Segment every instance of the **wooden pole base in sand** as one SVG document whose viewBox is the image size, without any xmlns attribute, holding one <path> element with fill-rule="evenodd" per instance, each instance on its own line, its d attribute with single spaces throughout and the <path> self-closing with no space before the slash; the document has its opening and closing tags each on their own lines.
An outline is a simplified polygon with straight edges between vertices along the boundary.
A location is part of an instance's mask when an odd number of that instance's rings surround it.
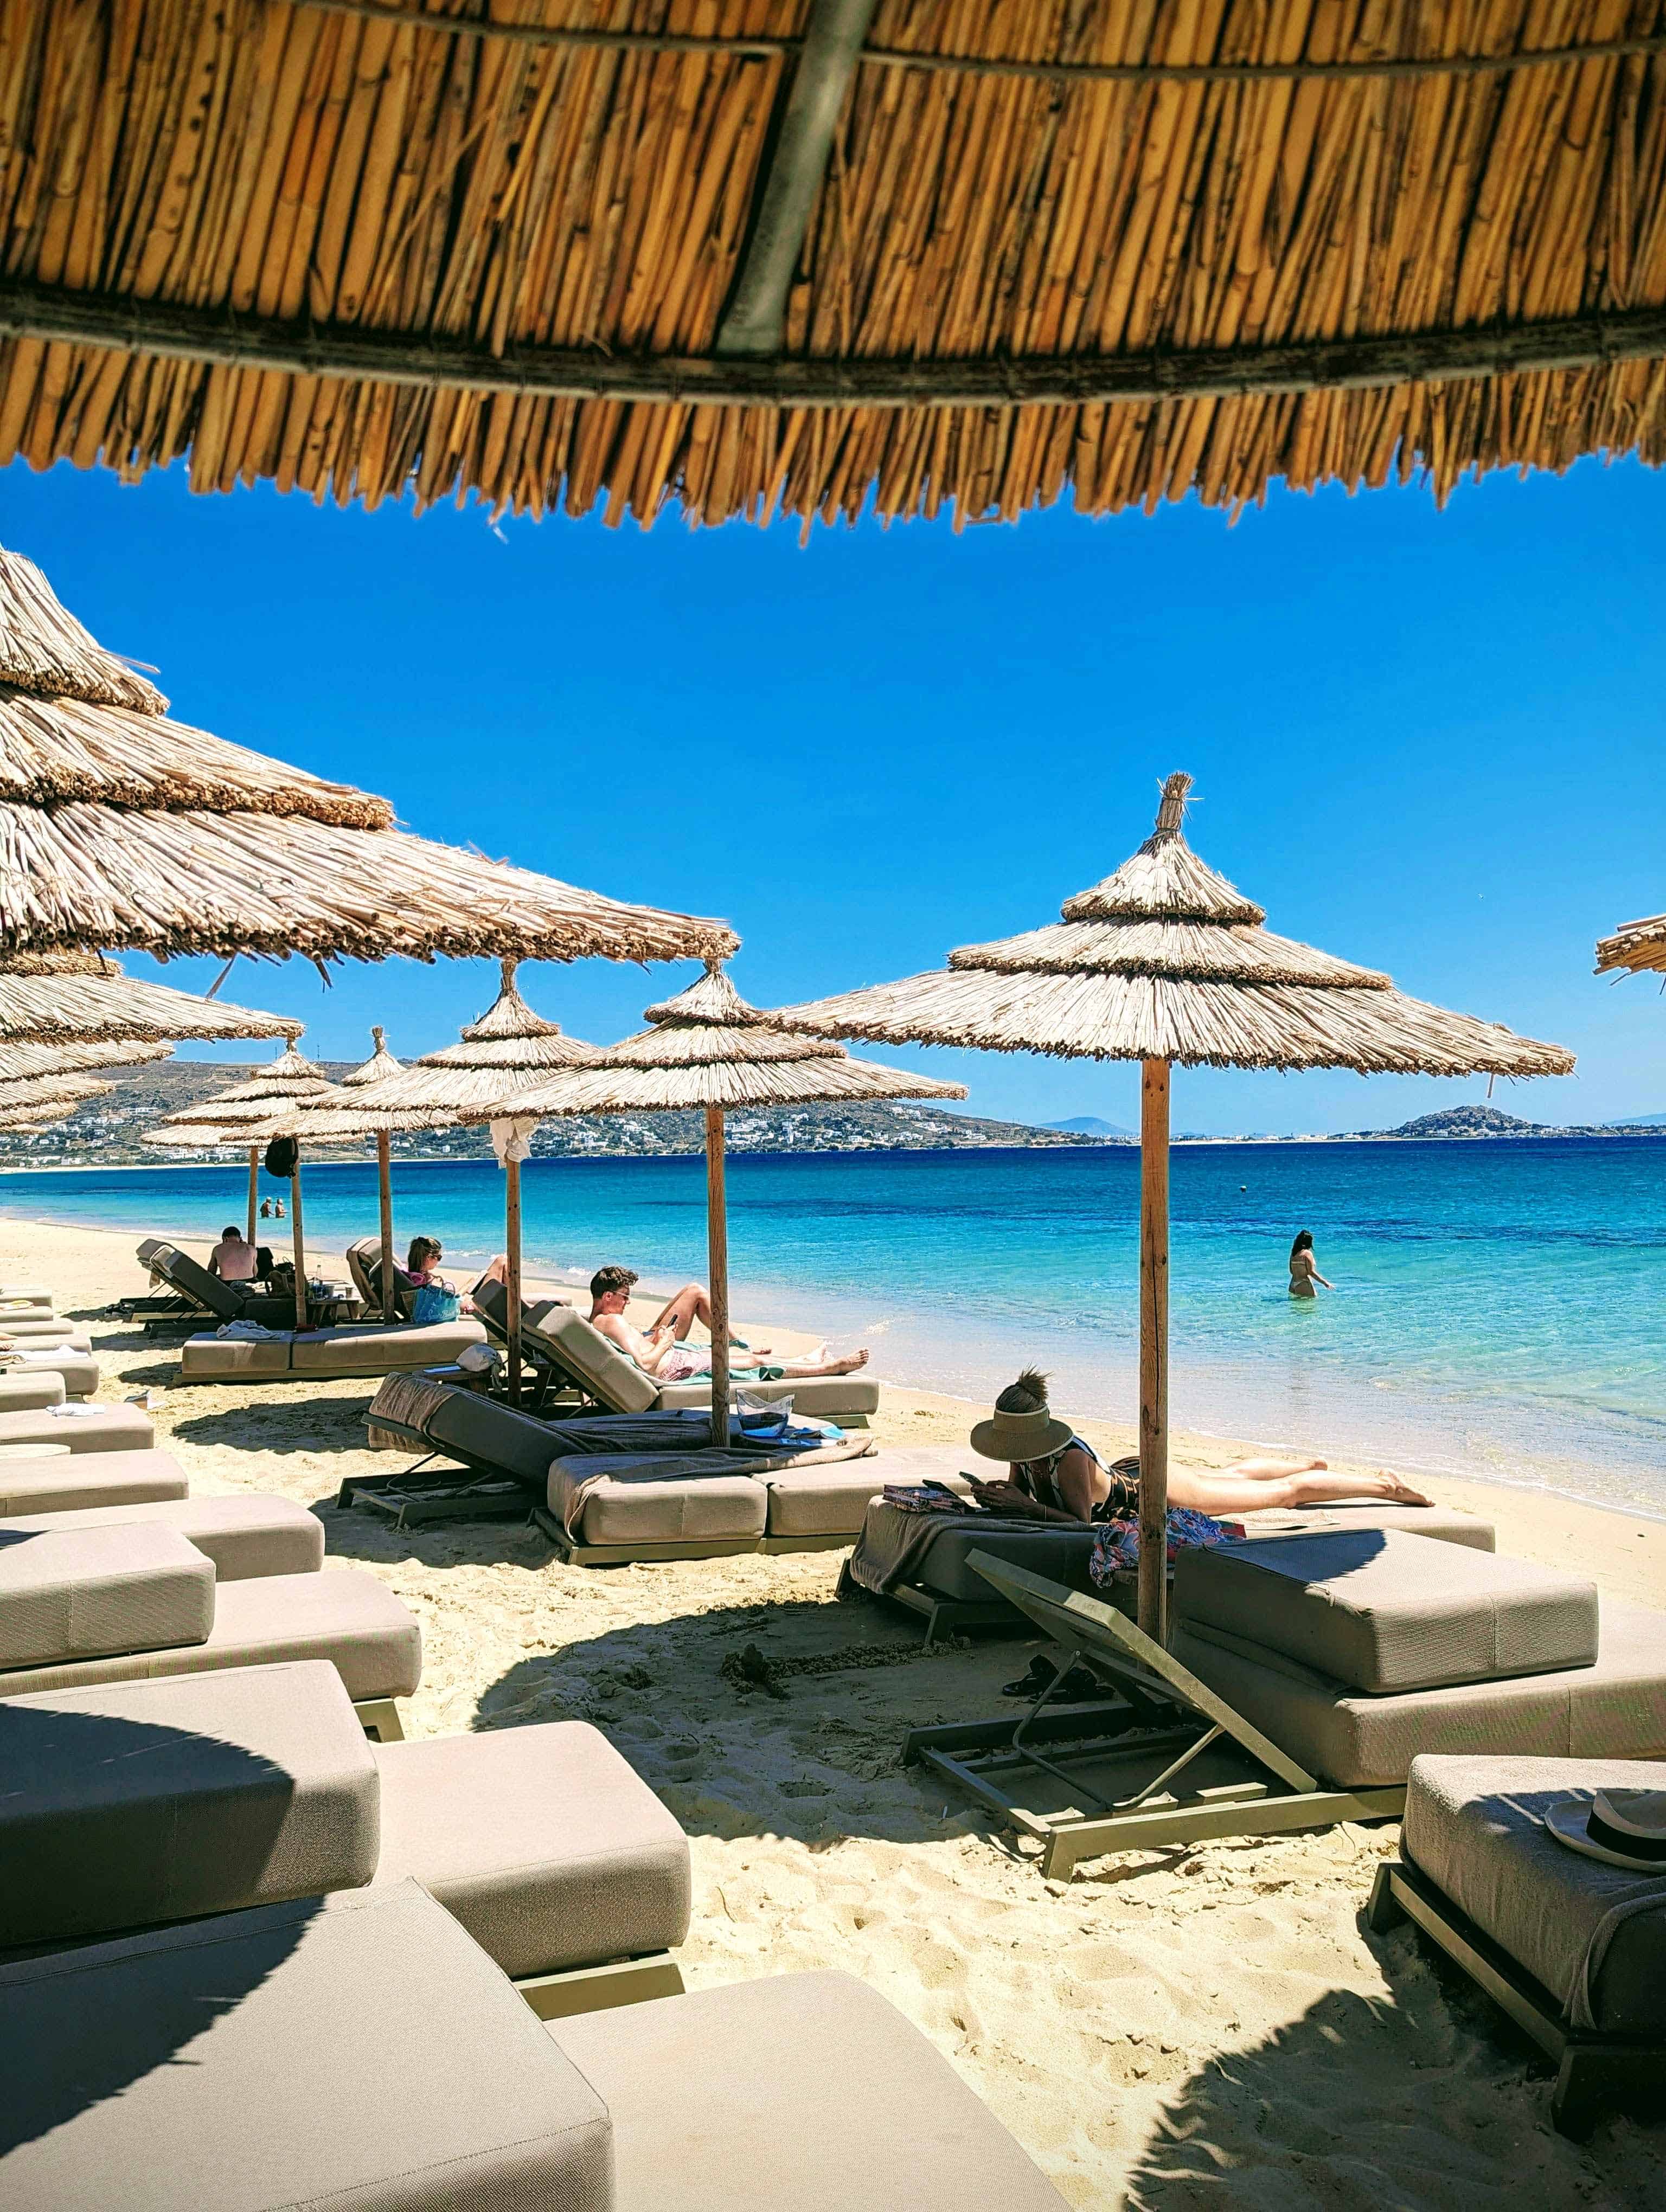
<svg viewBox="0 0 1666 2212">
<path fill-rule="evenodd" d="M 1169 1215 L 1170 1064 L 1164 1060 L 1146 1060 L 1141 1066 L 1141 1158 L 1140 1279 L 1140 1541 L 1138 1626 L 1159 1644 L 1166 1643 L 1168 1443 Z"/>
<path fill-rule="evenodd" d="M 727 1448 L 729 1432 L 730 1334 L 725 1170 L 725 1120 L 722 1108 L 708 1104 L 704 1111 L 708 1183 L 708 1284 L 711 1311 L 711 1364 L 712 1440 L 714 1448 Z"/>
<path fill-rule="evenodd" d="M 393 1277 L 393 1239 L 391 1185 L 391 1157 L 389 1133 L 382 1130 L 376 1134 L 376 1155 L 378 1163 L 382 1308 L 384 1322 L 390 1325 L 396 1320 L 397 1308 Z"/>
</svg>

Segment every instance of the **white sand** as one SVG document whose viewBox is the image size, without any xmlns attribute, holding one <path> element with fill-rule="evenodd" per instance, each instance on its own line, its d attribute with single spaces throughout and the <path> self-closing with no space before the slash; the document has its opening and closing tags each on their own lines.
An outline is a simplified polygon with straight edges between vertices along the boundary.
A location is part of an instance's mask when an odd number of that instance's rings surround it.
<svg viewBox="0 0 1666 2212">
<path fill-rule="evenodd" d="M 1431 1965 L 1408 1933 L 1367 1942 L 1359 1922 L 1376 1861 L 1395 1848 L 1392 1824 L 1092 1863 L 1067 1887 L 1046 1884 L 1024 1852 L 897 1762 L 906 1726 L 999 1711 L 998 1684 L 1025 1666 L 1030 1647 L 1006 1640 L 921 1658 L 916 1626 L 880 1607 L 834 1602 L 838 1553 L 589 1571 L 560 1566 L 538 1534 L 504 1522 L 395 1534 L 374 1516 L 332 1510 L 342 1475 L 398 1468 L 397 1457 L 362 1450 L 366 1382 L 173 1389 L 177 1356 L 129 1329 L 94 1327 L 109 1397 L 151 1382 L 167 1392 L 153 1418 L 200 1492 L 258 1490 L 301 1499 L 323 1513 L 332 1561 L 367 1565 L 410 1603 L 424 1626 L 424 1681 L 406 1717 L 412 1735 L 575 1717 L 601 1727 L 675 1811 L 692 1838 L 696 1899 L 684 1970 L 693 1987 L 811 1966 L 842 1967 L 876 1985 L 934 2040 L 1078 2206 L 1304 2209 L 1661 2207 L 1666 2128 L 1609 2118 L 1583 2148 L 1550 2131 L 1545 2075 L 1474 1995 Z M 1426 1486 L 1494 1520 L 1503 1551 L 1583 1565 L 1605 1588 L 1666 1607 L 1666 1527 L 1504 1488 L 1437 1481 Z M 68 1312 L 143 1288 L 130 1237 L 0 1222 L 0 1275 L 50 1279 Z M 735 1692 L 718 1671 L 723 1656 L 751 1641 L 777 1657 L 877 1648 L 895 1662 L 802 1677 L 783 1701 Z M 879 1430 L 888 1440 L 964 1440 L 971 1413 L 952 1400 L 889 1391 Z M 1229 1443 L 1180 1439 L 1183 1462 L 1224 1464 Z M 742 1333 L 787 1345 L 791 1334 L 743 1322 Z M 1127 1449 L 1127 1434 L 1090 1425 L 1091 1437 Z"/>
</svg>

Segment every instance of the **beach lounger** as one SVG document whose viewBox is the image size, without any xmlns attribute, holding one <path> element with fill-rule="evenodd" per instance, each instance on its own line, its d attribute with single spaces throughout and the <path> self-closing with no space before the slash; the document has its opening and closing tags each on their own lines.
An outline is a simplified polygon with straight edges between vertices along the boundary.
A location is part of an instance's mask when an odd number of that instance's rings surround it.
<svg viewBox="0 0 1666 2212">
<path fill-rule="evenodd" d="M 463 1317 L 449 1322 L 392 1326 L 356 1322 L 301 1333 L 281 1329 L 259 1339 L 229 1338 L 210 1334 L 190 1336 L 181 1348 L 181 1382 L 222 1382 L 234 1379 L 267 1381 L 378 1376 L 454 1361 L 460 1351 L 485 1341 L 484 1331 L 476 1321 Z"/>
<path fill-rule="evenodd" d="M 1138 1607 L 1134 1576 L 1095 1585 L 1089 1569 L 1097 1531 L 1087 1527 L 1047 1526 L 987 1512 L 937 1516 L 910 1513 L 876 1496 L 866 1513 L 853 1555 L 841 1576 L 841 1596 L 863 1590 L 904 1607 L 925 1620 L 927 1649 L 939 1637 L 976 1628 L 1012 1631 L 1025 1620 L 969 1563 L 976 1551 L 1102 1599 L 1133 1619 Z M 1365 1500 L 1316 1509 L 1257 1512 L 1243 1520 L 1248 1540 L 1345 1528 L 1393 1528 L 1491 1552 L 1495 1545 L 1493 1526 L 1475 1515 L 1439 1507 L 1414 1508 Z M 933 1445 L 887 1449 L 881 1455 L 884 1483 L 914 1486 L 929 1481 L 970 1496 L 964 1470 L 970 1455 L 963 1447 Z"/>
<path fill-rule="evenodd" d="M 50 1313 L 54 1306 L 54 1296 L 50 1288 L 43 1285 L 18 1282 L 0 1284 L 0 1314 L 8 1309 L 29 1310 Z"/>
<path fill-rule="evenodd" d="M 214 1562 L 178 1530 L 160 1525 L 51 1528 L 21 1537 L 0 1523 L 0 1698 L 315 1657 L 334 1663 L 368 1732 L 391 1741 L 403 1735 L 394 1700 L 414 1692 L 421 1676 L 421 1633 L 414 1616 L 374 1576 L 352 1570 L 260 1576 L 216 1586 Z"/>
<path fill-rule="evenodd" d="M 362 2212 L 795 2212 L 883 2205 L 900 2212 L 1059 2212 L 1062 2201 L 948 2063 L 882 1997 L 837 1973 L 793 1975 L 540 2025 L 466 1932 L 414 1882 L 273 1905 L 0 1966 L 0 2067 L 12 2118 L 0 2149 L 0 2197 L 35 2212 L 68 2212 L 119 2201 L 124 2212 L 271 2212 L 269 2208 L 338 2204 Z"/>
<path fill-rule="evenodd" d="M 574 1309 L 553 1302 L 523 1324 L 523 1351 L 555 1381 L 564 1383 L 606 1412 L 620 1413 L 710 1408 L 710 1380 L 702 1377 L 681 1384 L 660 1384 L 637 1367 Z M 752 1389 L 773 1397 L 791 1396 L 797 1413 L 837 1422 L 842 1427 L 864 1426 L 879 1405 L 879 1384 L 865 1370 L 854 1375 L 782 1380 L 773 1383 L 751 1381 L 744 1371 L 733 1378 L 741 1389 Z"/>
<path fill-rule="evenodd" d="M 170 1453 L 155 1448 L 74 1455 L 60 1444 L 48 1455 L 44 1447 L 9 1445 L 0 1450 L 0 1518 L 187 1498 L 189 1487 L 185 1474 Z"/>
<path fill-rule="evenodd" d="M 1174 1579 L 1174 1648 L 1165 1651 L 1110 1606 L 976 1553 L 970 1565 L 1107 1687 L 1106 1700 L 1079 1711 L 1049 1711 L 1050 1689 L 1019 1719 L 915 1730 L 905 1747 L 1045 1844 L 1044 1871 L 1061 1876 L 1084 1857 L 1237 1833 L 1264 1833 L 1397 1814 L 1411 1760 L 1420 1753 L 1565 1753 L 1577 1747 L 1621 1758 L 1666 1750 L 1666 1618 L 1603 1601 L 1578 1577 L 1472 1548 L 1392 1531 L 1343 1531 L 1182 1552 Z"/>
<path fill-rule="evenodd" d="M 160 1300 L 130 1300 L 119 1302 L 128 1318 L 139 1318 L 141 1309 L 150 1308 L 147 1329 L 169 1320 L 188 1322 L 204 1313 L 222 1322 L 243 1319 L 279 1328 L 295 1317 L 294 1297 L 275 1294 L 260 1283 L 224 1282 L 192 1257 L 162 1240 L 144 1240 L 137 1249 L 137 1258 L 149 1269 L 153 1279 L 167 1283 L 171 1296 Z"/>
<path fill-rule="evenodd" d="M 92 1351 L 91 1338 L 83 1328 L 54 1317 L 33 1317 L 0 1320 L 0 1349 L 14 1345 L 21 1348 L 70 1348 L 84 1353 Z"/>
<path fill-rule="evenodd" d="M 64 1402 L 61 1390 L 49 1404 L 28 1410 L 7 1403 L 0 1383 L 0 1450 L 23 1445 L 66 1447 L 71 1455 L 144 1450 L 154 1444 L 154 1426 L 141 1406 L 127 1403 Z"/>
<path fill-rule="evenodd" d="M 553 1723 L 413 1742 L 369 1744 L 334 1668 L 318 1661 L 0 1699 L 0 1949 L 72 1942 L 298 1896 L 416 1880 L 456 1917 L 544 2018 L 593 2002 L 617 2004 L 681 1990 L 673 1951 L 687 1936 L 691 1894 L 689 1845 L 676 1820 L 599 1731 L 582 1723 Z"/>
<path fill-rule="evenodd" d="M 0 1415 L 39 1413 L 65 1406 L 67 1396 L 65 1376 L 55 1369 L 30 1364 L 27 1367 L 0 1367 Z"/>
<path fill-rule="evenodd" d="M 380 1238 L 360 1238 L 346 1247 L 345 1258 L 351 1280 L 367 1317 L 382 1316 L 381 1255 Z M 393 1285 L 396 1318 L 408 1321 L 411 1316 L 413 1299 L 410 1285 L 396 1267 Z"/>
<path fill-rule="evenodd" d="M 88 1399 L 95 1394 L 102 1379 L 99 1363 L 90 1353 L 69 1346 L 19 1345 L 14 1352 L 0 1352 L 0 1380 L 56 1373 L 61 1379 L 66 1397 L 72 1399 Z"/>
<path fill-rule="evenodd" d="M 316 1573 L 322 1568 L 325 1553 L 324 1528 L 318 1517 L 295 1500 L 255 1494 L 71 1504 L 9 1515 L 0 1522 L 0 1543 L 12 1534 L 32 1535 L 91 1528 L 163 1528 L 180 1534 L 214 1564 L 217 1585 L 255 1577 Z"/>
<path fill-rule="evenodd" d="M 1557 1840 L 1545 1827 L 1545 1814 L 1572 1800 L 1590 1802 L 1599 1790 L 1666 1790 L 1666 1765 L 1628 1759 L 1419 1756 L 1409 1769 L 1399 1859 L 1379 1866 L 1367 1914 L 1370 1928 L 1382 1934 L 1410 1917 L 1557 2066 L 1550 2115 L 1560 2131 L 1583 2140 L 1605 2103 L 1645 2095 L 1657 2107 L 1666 2079 L 1666 1867 L 1653 1874 L 1586 1856 Z"/>
</svg>

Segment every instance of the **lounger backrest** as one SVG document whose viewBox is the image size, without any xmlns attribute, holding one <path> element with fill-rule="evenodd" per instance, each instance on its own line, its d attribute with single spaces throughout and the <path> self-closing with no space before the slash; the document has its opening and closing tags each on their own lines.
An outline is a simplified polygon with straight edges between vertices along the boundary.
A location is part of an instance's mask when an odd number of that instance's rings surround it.
<svg viewBox="0 0 1666 2212">
<path fill-rule="evenodd" d="M 149 1260 L 149 1267 L 184 1296 L 224 1319 L 237 1318 L 243 1311 L 243 1299 L 195 1260 L 169 1244 L 157 1243 Z"/>
<path fill-rule="evenodd" d="M 644 1412 L 658 1401 L 659 1386 L 572 1308 L 552 1309 L 538 1328 L 528 1333 L 535 1350 L 547 1350 L 549 1357 L 598 1401 L 616 1413 Z"/>
<path fill-rule="evenodd" d="M 431 1407 L 423 1423 L 423 1435 L 440 1449 L 451 1451 L 465 1463 L 505 1473 L 526 1484 L 542 1503 L 551 1462 L 558 1454 L 547 1425 L 528 1413 L 472 1391 L 453 1388 Z"/>
<path fill-rule="evenodd" d="M 362 1238 L 350 1243 L 346 1248 L 345 1257 L 350 1278 L 362 1301 L 367 1308 L 380 1308 L 380 1248 L 371 1239 Z"/>
</svg>

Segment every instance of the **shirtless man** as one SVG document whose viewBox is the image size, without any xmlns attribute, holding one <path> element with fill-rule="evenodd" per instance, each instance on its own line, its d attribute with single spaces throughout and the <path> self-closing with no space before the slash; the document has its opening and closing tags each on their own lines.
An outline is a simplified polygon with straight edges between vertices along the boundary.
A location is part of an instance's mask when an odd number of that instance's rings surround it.
<svg viewBox="0 0 1666 2212">
<path fill-rule="evenodd" d="M 616 1264 L 602 1267 L 592 1279 L 590 1322 L 647 1374 L 668 1381 L 682 1381 L 709 1371 L 709 1353 L 684 1345 L 690 1328 L 696 1320 L 709 1331 L 711 1313 L 708 1292 L 701 1285 L 687 1284 L 666 1304 L 648 1332 L 638 1332 L 625 1317 L 632 1289 L 639 1279 L 635 1271 Z M 824 1349 L 814 1359 L 781 1362 L 777 1370 L 782 1378 L 802 1379 L 854 1372 L 866 1364 L 870 1355 L 865 1347 L 844 1358 L 830 1358 Z M 749 1363 L 759 1361 L 769 1352 L 768 1346 L 740 1346 Z"/>
<path fill-rule="evenodd" d="M 210 1254 L 208 1263 L 210 1272 L 226 1282 L 254 1281 L 258 1273 L 257 1252 L 234 1224 L 223 1228 L 221 1240 Z"/>
</svg>

